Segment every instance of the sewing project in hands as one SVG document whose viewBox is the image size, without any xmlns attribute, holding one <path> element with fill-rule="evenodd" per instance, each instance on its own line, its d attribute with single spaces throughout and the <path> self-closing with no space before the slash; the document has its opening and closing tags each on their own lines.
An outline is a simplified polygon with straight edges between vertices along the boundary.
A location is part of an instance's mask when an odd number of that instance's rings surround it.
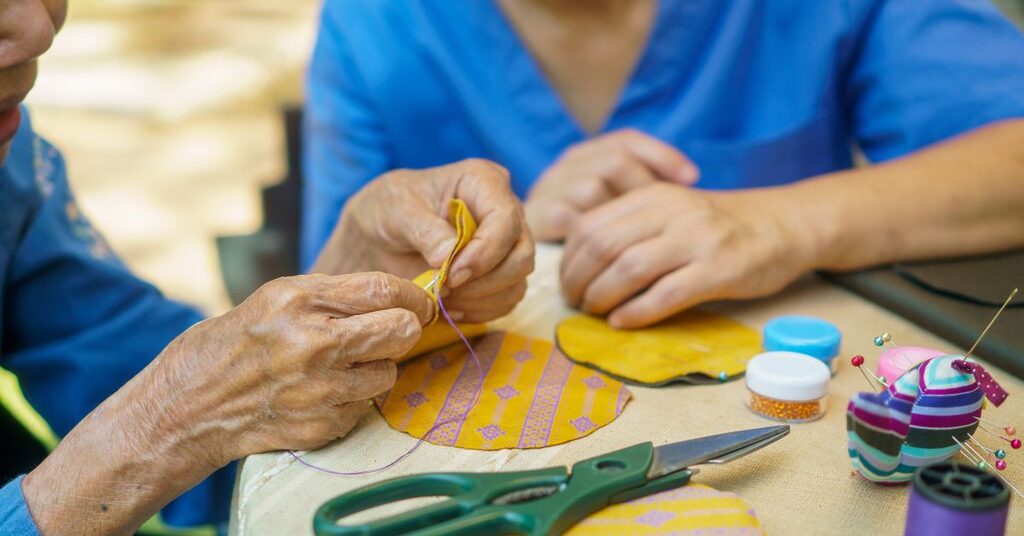
<svg viewBox="0 0 1024 536">
<path fill-rule="evenodd" d="M 726 380 L 745 371 L 747 361 L 761 351 L 760 336 L 756 331 L 725 316 L 698 310 L 692 310 L 645 329 L 621 330 L 613 328 L 603 319 L 581 314 L 567 318 L 556 327 L 556 340 L 559 348 L 571 359 L 577 363 L 600 370 L 616 378 L 632 383 L 651 386 L 656 386 L 678 381 L 690 383 L 708 383 Z"/>
<path fill-rule="evenodd" d="M 586 436 L 615 419 L 622 411 L 631 395 L 623 384 L 600 373 L 573 364 L 549 341 L 529 338 L 509 332 L 496 331 L 471 341 L 484 375 L 481 389 L 480 374 L 463 344 L 454 344 L 407 362 L 400 368 L 395 387 L 377 399 L 378 408 L 391 427 L 434 444 L 484 450 L 543 447 L 563 443 Z M 477 402 L 466 415 L 475 398 Z"/>
<path fill-rule="evenodd" d="M 477 228 L 477 224 L 464 201 L 452 198 L 449 202 L 449 222 L 456 230 L 456 242 L 440 268 L 427 270 L 412 280 L 416 285 L 426 290 L 432 298 L 435 306 L 435 315 L 430 324 L 424 327 L 421 338 L 417 344 L 399 360 L 402 360 L 455 343 L 459 340 L 459 335 L 453 327 L 443 322 L 436 322 L 438 315 L 438 292 L 447 280 L 449 269 L 455 257 L 471 240 Z M 486 332 L 486 324 L 459 323 L 458 327 L 466 337 L 474 337 Z"/>
<path fill-rule="evenodd" d="M 566 532 L 566 536 L 601 535 L 615 536 L 623 534 L 638 535 L 656 535 L 703 534 L 728 536 L 743 535 L 761 535 L 762 531 L 753 511 L 735 494 L 722 492 L 700 484 L 691 483 L 686 486 L 635 499 L 629 502 L 609 506 L 585 519 Z"/>
</svg>

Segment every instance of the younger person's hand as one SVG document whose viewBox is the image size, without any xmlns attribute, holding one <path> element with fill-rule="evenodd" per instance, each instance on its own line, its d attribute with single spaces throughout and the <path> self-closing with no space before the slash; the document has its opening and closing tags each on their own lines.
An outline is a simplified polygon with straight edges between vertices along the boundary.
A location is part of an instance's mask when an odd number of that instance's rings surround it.
<svg viewBox="0 0 1024 536">
<path fill-rule="evenodd" d="M 792 220 L 786 210 L 765 191 L 751 190 L 739 192 L 711 193 L 662 182 L 630 192 L 583 215 L 567 239 L 561 267 L 562 289 L 569 304 L 592 314 L 607 315 L 610 325 L 619 328 L 635 328 L 649 325 L 695 305 L 712 300 L 752 298 L 774 293 L 812 267 L 814 242 L 806 227 Z"/>
<path fill-rule="evenodd" d="M 530 191 L 525 205 L 527 221 L 535 237 L 543 241 L 562 241 L 582 214 L 629 191 L 662 181 L 691 185 L 699 178 L 697 168 L 676 148 L 639 131 L 631 130 L 619 130 L 578 144 L 569 148 L 544 172 Z"/>
</svg>

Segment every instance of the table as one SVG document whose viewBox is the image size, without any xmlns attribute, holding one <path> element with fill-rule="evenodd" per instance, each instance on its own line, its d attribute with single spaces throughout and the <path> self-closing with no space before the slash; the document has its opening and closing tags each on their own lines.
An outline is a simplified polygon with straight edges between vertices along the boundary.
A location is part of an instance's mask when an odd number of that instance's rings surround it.
<svg viewBox="0 0 1024 536">
<path fill-rule="evenodd" d="M 859 372 L 849 364 L 848 356 L 862 353 L 873 368 L 878 352 L 871 340 L 881 332 L 890 332 L 898 344 L 927 346 L 957 352 L 965 351 L 850 293 L 809 275 L 775 297 L 741 303 L 715 304 L 706 308 L 735 317 L 759 330 L 769 319 L 782 314 L 810 314 L 835 323 L 844 334 L 839 370 L 831 384 L 826 416 L 816 422 L 793 425 L 791 434 L 775 445 L 725 466 L 703 466 L 694 481 L 739 494 L 756 511 L 766 531 L 772 534 L 902 534 L 907 498 L 907 486 L 879 486 L 854 474 L 846 452 L 845 408 L 852 393 L 871 389 Z M 386 471 L 359 477 L 330 476 L 302 467 L 285 452 L 249 456 L 241 465 L 232 504 L 231 534 L 240 536 L 310 534 L 314 512 L 321 503 L 336 495 L 371 482 L 413 473 L 435 471 L 512 471 L 571 464 L 585 458 L 650 439 L 655 445 L 699 436 L 773 424 L 752 414 L 744 405 L 746 390 L 742 380 L 719 385 L 695 386 L 679 385 L 657 388 L 630 387 L 634 397 L 617 420 L 589 436 L 567 444 L 532 450 L 475 451 L 423 444 L 412 456 Z M 375 412 L 345 438 L 304 456 L 311 462 L 337 470 L 356 471 L 381 466 L 408 450 L 416 440 L 392 429 Z M 551 340 L 557 321 L 571 313 L 559 295 L 557 276 L 561 247 L 540 244 L 528 295 L 512 314 L 496 322 L 495 327 Z M 989 368 L 1011 395 L 1001 408 L 988 407 L 985 418 L 1024 427 L 1024 383 L 995 367 Z M 1024 450 L 1010 452 L 1005 476 L 1019 488 L 1024 485 Z M 1024 514 L 1019 497 L 1012 499 L 1008 534 L 1024 530 Z M 996 449 L 994 438 L 984 439 L 985 444 Z"/>
</svg>

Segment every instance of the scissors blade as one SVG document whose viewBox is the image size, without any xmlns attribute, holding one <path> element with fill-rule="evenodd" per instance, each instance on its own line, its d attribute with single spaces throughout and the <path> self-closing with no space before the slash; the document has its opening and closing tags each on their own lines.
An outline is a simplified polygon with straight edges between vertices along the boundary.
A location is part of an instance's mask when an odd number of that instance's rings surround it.
<svg viewBox="0 0 1024 536">
<path fill-rule="evenodd" d="M 777 425 L 768 427 L 718 434 L 659 446 L 655 448 L 654 459 L 648 472 L 648 478 L 655 478 L 684 469 L 691 466 L 706 463 L 718 464 L 725 463 L 755 451 L 782 438 L 790 432 L 789 425 Z"/>
</svg>

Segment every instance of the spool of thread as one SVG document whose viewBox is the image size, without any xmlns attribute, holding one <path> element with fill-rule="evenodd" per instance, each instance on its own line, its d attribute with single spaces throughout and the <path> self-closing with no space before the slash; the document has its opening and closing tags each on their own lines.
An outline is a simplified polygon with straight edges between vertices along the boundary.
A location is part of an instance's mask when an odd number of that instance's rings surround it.
<svg viewBox="0 0 1024 536">
<path fill-rule="evenodd" d="M 794 315 L 775 317 L 765 325 L 763 333 L 763 346 L 766 351 L 784 351 L 801 353 L 822 361 L 835 373 L 835 358 L 839 353 L 841 342 L 841 333 L 837 327 L 831 323 L 815 317 Z"/>
<path fill-rule="evenodd" d="M 904 536 L 948 536 L 968 534 L 972 536 L 1000 536 L 1005 534 L 1009 500 L 1009 489 L 995 476 L 973 467 L 952 462 L 944 462 L 919 468 L 915 473 L 910 493 Z"/>
<path fill-rule="evenodd" d="M 877 376 L 884 378 L 889 384 L 895 381 L 906 371 L 929 359 L 947 354 L 947 352 L 924 347 L 908 346 L 901 346 L 897 347 L 890 347 L 880 354 L 877 367 Z"/>
</svg>

